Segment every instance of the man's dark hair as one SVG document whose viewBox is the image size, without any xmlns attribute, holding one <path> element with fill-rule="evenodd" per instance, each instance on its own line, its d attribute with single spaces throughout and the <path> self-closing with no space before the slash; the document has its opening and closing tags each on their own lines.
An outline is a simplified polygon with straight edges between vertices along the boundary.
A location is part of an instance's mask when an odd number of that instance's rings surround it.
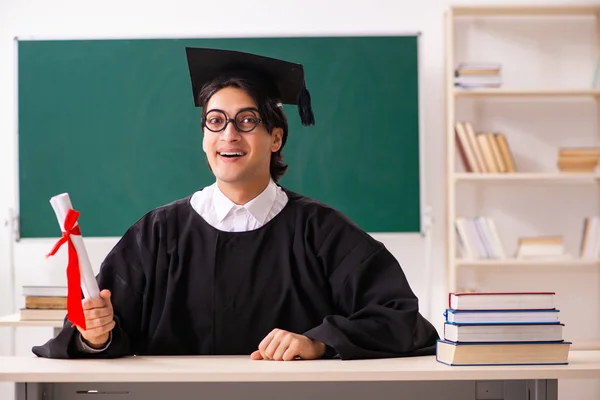
<svg viewBox="0 0 600 400">
<path fill-rule="evenodd" d="M 280 148 L 277 152 L 272 153 L 270 161 L 270 174 L 272 179 L 276 182 L 284 175 L 288 167 L 283 160 L 282 151 L 287 139 L 288 133 L 288 122 L 281 105 L 279 105 L 277 95 L 273 87 L 265 80 L 258 76 L 252 75 L 248 73 L 239 73 L 221 76 L 204 85 L 198 94 L 198 103 L 203 110 L 203 114 L 207 113 L 206 106 L 211 97 L 218 91 L 227 87 L 232 87 L 242 89 L 253 99 L 256 104 L 261 118 L 268 133 L 271 134 L 274 128 L 282 128 L 283 132 L 282 139 L 282 144 Z"/>
</svg>

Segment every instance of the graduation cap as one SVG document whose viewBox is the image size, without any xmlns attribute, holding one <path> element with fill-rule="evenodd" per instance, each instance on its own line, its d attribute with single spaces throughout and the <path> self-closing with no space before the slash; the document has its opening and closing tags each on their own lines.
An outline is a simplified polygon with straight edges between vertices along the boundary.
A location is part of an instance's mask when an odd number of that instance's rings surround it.
<svg viewBox="0 0 600 400">
<path fill-rule="evenodd" d="M 273 87 L 280 102 L 284 104 L 297 105 L 302 125 L 315 125 L 314 116 L 312 111 L 310 94 L 305 86 L 304 69 L 302 65 L 295 63 L 248 53 L 228 50 L 186 47 L 186 51 L 195 105 L 198 107 L 198 95 L 203 85 L 223 75 L 240 73 L 244 71 L 260 76 Z"/>
</svg>

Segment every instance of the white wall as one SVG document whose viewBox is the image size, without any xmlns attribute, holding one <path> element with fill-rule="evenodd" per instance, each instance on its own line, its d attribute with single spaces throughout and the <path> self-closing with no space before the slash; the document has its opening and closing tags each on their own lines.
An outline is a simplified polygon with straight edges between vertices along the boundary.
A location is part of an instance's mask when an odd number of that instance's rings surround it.
<svg viewBox="0 0 600 400">
<path fill-rule="evenodd" d="M 373 0 L 355 4 L 343 0 L 290 2 L 267 0 L 253 3 L 237 0 L 222 1 L 218 3 L 187 0 L 173 0 L 166 2 L 108 0 L 92 3 L 69 0 L 1 0 L 0 8 L 0 216 L 4 215 L 9 207 L 15 207 L 16 168 L 15 139 L 15 56 L 13 38 L 19 36 L 66 38 L 91 37 L 172 37 L 183 36 L 308 35 L 377 33 L 382 34 L 417 31 L 422 32 L 422 67 L 423 87 L 426 202 L 432 206 L 434 222 L 430 257 L 432 264 L 431 275 L 427 275 L 424 263 L 424 239 L 410 235 L 386 236 L 381 237 L 400 260 L 426 312 L 432 311 L 431 319 L 441 333 L 442 315 L 447 297 L 443 239 L 445 204 L 445 151 L 443 86 L 444 58 L 443 12 L 449 0 Z M 20 284 L 38 281 L 44 277 L 61 280 L 65 257 L 61 256 L 45 262 L 43 255 L 48 251 L 51 241 L 27 241 L 19 244 L 14 251 Z M 8 229 L 0 225 L 0 314 L 12 311 L 6 289 L 9 272 Z M 527 287 L 523 277 L 536 282 L 536 275 L 529 272 L 522 276 L 519 271 L 498 273 L 498 269 L 488 275 L 474 274 L 473 283 L 482 287 L 491 282 L 499 286 L 517 280 Z M 17 342 L 19 354 L 29 354 L 30 346 L 45 340 L 51 332 L 41 329 L 20 330 Z M 579 382 L 560 384 L 561 398 L 598 398 L 600 391 L 596 386 L 588 384 L 577 389 Z M 551 271 L 543 276 L 550 286 L 562 284 L 561 290 L 574 289 L 582 282 L 575 279 L 561 280 L 562 271 Z M 99 261 L 112 242 L 101 240 L 90 244 L 91 257 Z M 0 354 L 8 354 L 9 331 L 0 327 Z M 588 282 L 592 301 L 597 301 L 597 280 Z M 481 112 L 491 115 L 498 105 L 493 104 Z M 547 193 L 532 193 L 539 199 L 546 199 Z M 574 322 L 581 320 L 572 313 L 567 319 Z M 570 312 L 577 313 L 579 309 L 571 302 Z M 521 54 L 509 54 L 505 56 L 516 60 Z M 569 4 L 573 1 L 551 1 L 555 3 Z M 470 3 L 483 4 L 490 1 L 479 0 Z M 550 3 L 545 1 L 529 1 L 536 4 Z M 492 208 L 492 212 L 501 213 L 501 208 Z M 561 211 L 570 216 L 571 209 Z M 512 227 L 502 227 L 509 232 Z M 575 119 L 574 128 L 580 123 Z"/>
</svg>

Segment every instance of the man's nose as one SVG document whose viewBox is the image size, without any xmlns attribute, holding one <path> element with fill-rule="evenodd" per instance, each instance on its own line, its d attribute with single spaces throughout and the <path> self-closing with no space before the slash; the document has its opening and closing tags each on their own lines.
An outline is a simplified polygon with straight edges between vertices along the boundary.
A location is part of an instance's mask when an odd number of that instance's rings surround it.
<svg viewBox="0 0 600 400">
<path fill-rule="evenodd" d="M 225 141 L 230 142 L 236 141 L 240 139 L 240 132 L 238 132 L 233 122 L 229 122 L 224 130 L 221 135 L 221 139 Z"/>
</svg>

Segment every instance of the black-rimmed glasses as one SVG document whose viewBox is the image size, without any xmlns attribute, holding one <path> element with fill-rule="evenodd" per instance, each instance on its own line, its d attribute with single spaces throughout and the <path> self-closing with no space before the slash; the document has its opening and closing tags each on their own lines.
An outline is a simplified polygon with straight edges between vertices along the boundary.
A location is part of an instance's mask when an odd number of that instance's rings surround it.
<svg viewBox="0 0 600 400">
<path fill-rule="evenodd" d="M 233 123 L 236 129 L 240 132 L 250 132 L 255 129 L 258 124 L 262 122 L 262 120 L 255 109 L 243 109 L 237 112 L 234 118 L 228 118 L 225 112 L 221 110 L 216 109 L 214 110 L 210 110 L 202 119 L 202 126 L 213 132 L 220 132 L 224 131 L 229 123 Z"/>
</svg>

